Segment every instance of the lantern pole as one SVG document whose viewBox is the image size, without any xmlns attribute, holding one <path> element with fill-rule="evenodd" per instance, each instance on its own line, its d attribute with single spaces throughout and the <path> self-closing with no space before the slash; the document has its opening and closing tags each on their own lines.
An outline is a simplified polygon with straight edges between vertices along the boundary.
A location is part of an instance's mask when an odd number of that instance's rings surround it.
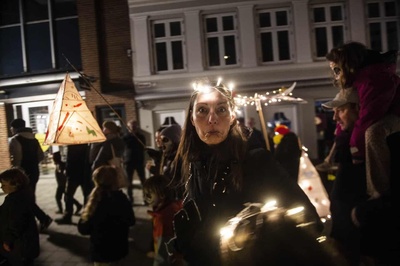
<svg viewBox="0 0 400 266">
<path fill-rule="evenodd" d="M 111 105 L 107 100 L 93 85 L 85 76 L 85 75 L 76 68 L 63 53 L 62 55 L 66 61 L 80 76 L 85 81 L 87 85 L 89 85 L 91 89 L 92 89 L 104 100 L 107 105 L 113 112 L 118 118 L 128 131 L 128 132 L 132 134 L 141 145 L 145 148 L 146 148 L 145 144 L 135 135 L 127 125 L 126 123 L 118 113 Z"/>
<path fill-rule="evenodd" d="M 265 122 L 264 117 L 261 101 L 257 94 L 256 93 L 255 98 L 256 110 L 259 116 L 260 121 L 262 130 L 264 137 L 266 145 L 267 150 L 269 151 L 271 150 L 270 147 L 269 138 Z"/>
</svg>

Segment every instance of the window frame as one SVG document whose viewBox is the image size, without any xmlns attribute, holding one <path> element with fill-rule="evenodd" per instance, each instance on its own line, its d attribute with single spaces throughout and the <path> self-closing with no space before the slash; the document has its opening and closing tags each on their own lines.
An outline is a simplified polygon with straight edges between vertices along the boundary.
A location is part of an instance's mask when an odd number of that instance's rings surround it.
<svg viewBox="0 0 400 266">
<path fill-rule="evenodd" d="M 346 43 L 348 40 L 348 29 L 347 22 L 348 24 L 347 13 L 347 5 L 343 2 L 335 2 L 333 3 L 328 3 L 316 4 L 310 5 L 309 12 L 310 16 L 311 38 L 312 55 L 315 60 L 325 60 L 325 55 L 318 56 L 317 52 L 318 52 L 316 33 L 316 28 L 325 28 L 326 32 L 327 54 L 335 46 L 332 31 L 333 27 L 342 26 L 343 30 L 343 43 Z M 332 21 L 330 17 L 331 13 L 330 12 L 330 8 L 335 6 L 340 6 L 342 11 L 342 20 L 338 21 Z M 314 9 L 323 7 L 325 11 L 325 21 L 321 22 L 314 22 Z"/>
<path fill-rule="evenodd" d="M 237 12 L 233 11 L 226 11 L 228 12 L 216 13 L 208 13 L 202 15 L 203 35 L 203 43 L 205 59 L 205 68 L 210 69 L 234 68 L 239 67 L 241 63 L 240 46 L 239 29 Z M 235 48 L 236 64 L 225 64 L 225 48 L 224 37 L 229 37 L 233 36 L 235 43 Z M 215 38 L 215 36 L 218 40 L 219 50 L 218 48 L 219 55 L 219 65 L 215 65 L 211 66 L 209 58 L 210 57 L 210 53 L 208 45 L 208 39 L 211 38 Z M 222 17 L 232 16 L 234 25 L 233 26 L 233 30 L 228 30 L 224 31 L 222 28 Z M 207 18 L 217 18 L 217 22 L 218 28 L 216 32 L 207 33 Z"/>
<path fill-rule="evenodd" d="M 380 23 L 380 32 L 381 36 L 380 40 L 382 51 L 380 52 L 385 52 L 389 50 L 389 43 L 387 33 L 387 22 L 396 22 L 397 26 L 397 36 L 398 48 L 391 48 L 396 50 L 400 49 L 400 22 L 399 24 L 400 16 L 400 2 L 393 0 L 383 0 L 385 1 L 377 0 L 367 0 L 365 4 L 365 10 L 366 30 L 367 40 L 368 46 L 372 49 L 376 49 L 372 46 L 372 42 L 370 32 L 370 25 L 373 23 Z M 370 18 L 368 15 L 368 5 L 372 3 L 377 3 L 379 6 L 379 10 L 380 12 L 379 17 Z M 384 5 L 387 2 L 392 2 L 395 4 L 396 16 L 390 17 L 384 15 L 385 8 Z"/>
<path fill-rule="evenodd" d="M 174 73 L 187 71 L 187 64 L 186 43 L 186 39 L 184 19 L 182 18 L 170 18 L 166 19 L 152 19 L 150 22 L 151 40 L 152 54 L 152 69 L 154 74 Z M 173 69 L 173 65 L 172 44 L 175 41 L 181 41 L 182 45 L 181 49 L 182 51 L 182 56 L 183 64 L 182 69 Z M 166 54 L 167 62 L 167 70 L 158 70 L 157 55 L 156 43 L 166 43 L 166 47 L 167 55 Z M 181 35 L 177 36 L 171 36 L 170 31 L 170 22 L 179 22 L 181 27 Z M 166 34 L 164 37 L 156 37 L 154 27 L 155 24 L 164 24 L 164 27 Z"/>
<path fill-rule="evenodd" d="M 26 10 L 28 7 L 23 0 L 11 0 L 18 4 L 18 13 L 19 23 L 0 24 L 0 29 L 5 29 L 10 28 L 19 31 L 20 38 L 18 41 L 21 46 L 20 51 L 21 57 L 18 62 L 15 62 L 16 66 L 15 69 L 21 68 L 21 71 L 16 71 L 10 68 L 3 73 L 0 73 L 0 77 L 9 77 L 29 75 L 36 75 L 44 73 L 68 70 L 74 69 L 67 65 L 60 56 L 61 52 L 60 47 L 57 43 L 56 38 L 58 33 L 55 27 L 57 22 L 63 20 L 78 21 L 78 15 L 76 7 L 78 0 L 72 0 L 70 5 L 74 7 L 68 16 L 62 16 L 56 17 L 56 13 L 53 7 L 60 3 L 55 0 L 46 0 L 47 17 L 38 19 L 26 20 L 29 16 Z M 64 52 L 74 53 L 79 52 L 79 56 L 72 58 L 77 60 L 75 67 L 81 68 L 80 41 L 79 36 L 76 40 L 77 46 L 73 49 Z M 33 38 L 29 39 L 29 36 L 35 36 L 35 27 L 40 26 L 46 27 L 46 39 L 40 38 L 41 39 Z M 35 47 L 46 47 L 48 49 L 36 49 Z M 38 41 L 45 41 L 42 46 Z M 77 32 L 79 33 L 79 27 L 76 27 Z M 35 53 L 29 51 L 30 47 Z M 2 51 L 7 53 L 7 49 Z M 32 30 L 30 34 L 27 31 Z M 39 58 L 44 60 L 37 60 Z"/>
<path fill-rule="evenodd" d="M 289 63 L 294 62 L 295 58 L 295 40 L 294 35 L 293 24 L 292 9 L 289 7 L 283 7 L 279 8 L 264 8 L 256 10 L 255 18 L 256 32 L 257 45 L 258 61 L 260 65 L 265 65 L 285 63 Z M 272 51 L 273 61 L 263 61 L 263 53 L 261 39 L 261 33 L 267 33 L 271 31 L 272 39 Z M 289 54 L 289 59 L 280 60 L 279 57 L 280 52 L 279 47 L 280 47 L 278 39 L 278 33 L 283 31 L 287 31 L 288 36 Z M 270 13 L 271 26 L 267 28 L 268 27 L 261 27 L 259 19 L 261 13 Z M 276 14 L 281 11 L 285 11 L 287 16 L 287 25 L 276 25 Z"/>
</svg>

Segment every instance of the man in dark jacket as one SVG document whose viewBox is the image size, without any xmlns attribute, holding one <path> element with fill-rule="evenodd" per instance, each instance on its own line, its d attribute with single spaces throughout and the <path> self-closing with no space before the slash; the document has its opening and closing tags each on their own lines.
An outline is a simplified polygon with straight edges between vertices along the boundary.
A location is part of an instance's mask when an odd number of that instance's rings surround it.
<svg viewBox="0 0 400 266">
<path fill-rule="evenodd" d="M 128 187 L 128 193 L 129 199 L 132 203 L 132 205 L 134 201 L 133 196 L 133 175 L 136 170 L 142 186 L 143 186 L 145 179 L 145 144 L 146 146 L 145 136 L 141 133 L 136 120 L 132 120 L 128 122 L 128 127 L 130 132 L 123 137 L 125 144 L 124 161 L 124 165 L 125 169 L 128 179 L 129 184 Z"/>
<path fill-rule="evenodd" d="M 366 201 L 367 197 L 366 190 L 366 172 L 365 163 L 357 164 L 353 164 L 350 149 L 350 139 L 355 123 L 358 118 L 358 96 L 356 91 L 348 89 L 349 91 L 341 90 L 332 101 L 323 104 L 323 108 L 333 109 L 334 113 L 334 118 L 342 131 L 336 137 L 336 161 L 338 164 L 338 169 L 331 193 L 330 198 L 331 204 L 330 208 L 332 216 L 332 224 L 331 237 L 336 240 L 340 249 L 344 254 L 351 265 L 358 265 L 360 262 L 360 232 L 353 223 L 351 219 L 351 210 L 359 203 Z"/>
<path fill-rule="evenodd" d="M 36 190 L 36 185 L 39 179 L 40 172 L 39 167 L 39 163 L 44 159 L 44 155 L 38 141 L 34 135 L 31 128 L 26 128 L 24 119 L 18 118 L 12 121 L 10 130 L 13 135 L 9 142 L 9 149 L 12 166 L 21 168 L 29 178 L 29 184 L 34 194 Z M 35 203 L 33 212 L 40 223 L 40 229 L 43 230 L 47 228 L 53 221 L 51 217 L 49 216 Z"/>
</svg>

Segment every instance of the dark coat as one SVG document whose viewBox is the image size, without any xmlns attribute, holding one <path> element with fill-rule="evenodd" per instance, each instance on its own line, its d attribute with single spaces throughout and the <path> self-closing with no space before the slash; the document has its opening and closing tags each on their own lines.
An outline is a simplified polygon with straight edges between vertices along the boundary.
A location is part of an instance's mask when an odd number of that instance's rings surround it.
<svg viewBox="0 0 400 266">
<path fill-rule="evenodd" d="M 193 226 L 176 222 L 175 227 L 177 238 L 177 245 L 190 265 L 220 265 L 219 248 L 219 229 L 231 218 L 244 208 L 244 204 L 249 202 L 258 203 L 264 203 L 269 197 L 277 200 L 280 206 L 289 208 L 301 205 L 305 207 L 307 217 L 318 224 L 318 230 L 322 230 L 322 226 L 315 208 L 295 181 L 289 178 L 282 168 L 278 165 L 269 152 L 261 148 L 248 151 L 243 162 L 239 162 L 231 158 L 223 162 L 211 163 L 215 159 L 209 154 L 205 154 L 204 159 L 192 163 L 192 175 L 188 184 L 189 192 L 188 199 L 193 199 L 198 206 L 202 221 Z M 243 183 L 241 191 L 235 190 L 229 180 L 229 175 L 232 164 L 243 163 Z"/>
<path fill-rule="evenodd" d="M 365 163 L 355 164 L 352 163 L 352 156 L 350 150 L 350 139 L 351 133 L 346 131 L 342 131 L 337 136 L 335 140 L 336 144 L 336 151 L 335 160 L 338 164 L 338 169 L 336 173 L 336 177 L 330 195 L 330 208 L 332 219 L 331 237 L 338 241 L 342 247 L 346 250 L 350 261 L 355 264 L 359 263 L 360 249 L 360 234 L 359 230 L 353 223 L 351 217 L 351 212 L 354 207 L 367 200 L 366 185 L 366 170 Z"/>
<path fill-rule="evenodd" d="M 134 213 L 130 203 L 125 194 L 121 191 L 113 191 L 103 195 L 95 210 L 94 214 L 86 221 L 80 220 L 78 224 L 78 231 L 84 235 L 90 235 L 91 247 L 90 245 L 91 259 L 95 262 L 114 262 L 122 259 L 127 255 L 129 246 L 128 241 L 129 227 L 134 225 L 136 221 Z"/>
<path fill-rule="evenodd" d="M 9 258 L 10 261 L 18 261 L 31 260 L 38 257 L 40 250 L 39 235 L 35 217 L 32 211 L 32 207 L 34 203 L 34 197 L 31 190 L 27 188 L 28 189 L 22 189 L 11 193 L 5 197 L 3 205 L 0 208 L 0 243 L 7 243 L 11 246 L 12 250 L 11 252 L 4 252 L 6 251 L 0 246 L 1 254 Z"/>
<path fill-rule="evenodd" d="M 275 149 L 274 156 L 275 158 L 288 173 L 291 178 L 297 182 L 299 173 L 300 157 L 301 159 L 302 151 L 299 142 L 298 136 L 294 132 L 289 132 L 284 135 L 280 142 Z"/>
<path fill-rule="evenodd" d="M 91 153 L 95 153 L 90 156 L 94 156 L 94 160 L 92 164 L 92 169 L 93 171 L 97 168 L 103 165 L 108 165 L 108 163 L 113 157 L 111 146 L 113 147 L 115 156 L 118 157 L 123 157 L 124 150 L 125 148 L 125 144 L 123 140 L 119 136 L 110 134 L 108 135 L 107 136 L 107 140 L 102 143 L 100 144 L 102 145 L 94 145 L 93 144 Z"/>
<path fill-rule="evenodd" d="M 67 153 L 66 166 L 66 174 L 69 180 L 73 180 L 79 184 L 83 183 L 85 181 L 90 180 L 91 176 L 91 172 L 89 160 L 89 154 L 90 146 L 87 144 L 78 144 L 76 145 L 68 145 Z"/>
<path fill-rule="evenodd" d="M 144 166 L 145 153 L 145 142 L 146 144 L 145 136 L 139 132 L 138 131 L 135 135 L 135 136 L 130 133 L 127 134 L 123 136 L 123 140 L 125 144 L 124 159 L 124 163 L 128 163 L 139 166 Z M 143 145 L 138 141 L 140 140 L 144 145 Z"/>
</svg>

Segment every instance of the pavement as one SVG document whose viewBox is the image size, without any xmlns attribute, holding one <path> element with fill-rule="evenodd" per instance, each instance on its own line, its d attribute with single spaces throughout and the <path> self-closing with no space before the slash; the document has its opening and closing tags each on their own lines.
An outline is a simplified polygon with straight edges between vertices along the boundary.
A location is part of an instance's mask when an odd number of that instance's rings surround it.
<svg viewBox="0 0 400 266">
<path fill-rule="evenodd" d="M 35 261 L 35 265 L 42 266 L 79 266 L 94 265 L 90 262 L 89 253 L 89 237 L 80 235 L 76 226 L 80 216 L 73 216 L 73 224 L 69 225 L 59 225 L 53 222 L 45 232 L 40 233 L 40 241 L 41 251 L 39 256 Z M 133 206 L 136 218 L 136 225 L 130 228 L 129 241 L 130 247 L 128 256 L 121 262 L 120 266 L 131 265 L 137 265 L 144 266 L 153 264 L 153 260 L 145 255 L 150 248 L 152 233 L 151 219 L 147 213 L 148 207 L 143 205 Z M 36 197 L 38 205 L 49 215 L 54 219 L 61 217 L 61 214 L 56 214 L 57 208 L 55 200 L 55 192 L 57 186 L 53 166 L 49 165 L 41 168 L 41 175 L 36 190 Z M 135 187 L 134 192 L 135 202 L 143 203 L 142 192 L 139 185 L 139 180 L 135 177 L 134 182 Z M 78 201 L 83 202 L 83 197 L 82 192 L 78 189 L 75 196 Z M 0 204 L 2 204 L 5 196 L 1 190 L 0 195 Z"/>
</svg>

